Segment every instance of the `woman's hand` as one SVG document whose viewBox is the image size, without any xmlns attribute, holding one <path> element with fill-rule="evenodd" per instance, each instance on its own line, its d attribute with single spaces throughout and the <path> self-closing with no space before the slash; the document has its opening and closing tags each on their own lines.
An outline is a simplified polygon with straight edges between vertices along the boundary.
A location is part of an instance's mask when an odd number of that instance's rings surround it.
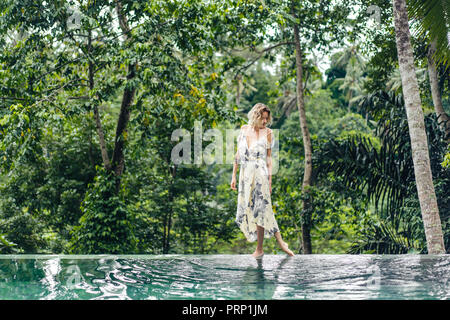
<svg viewBox="0 0 450 320">
<path fill-rule="evenodd" d="M 230 186 L 232 188 L 230 189 L 237 190 L 236 185 L 236 177 L 234 176 L 233 175 Z"/>
</svg>

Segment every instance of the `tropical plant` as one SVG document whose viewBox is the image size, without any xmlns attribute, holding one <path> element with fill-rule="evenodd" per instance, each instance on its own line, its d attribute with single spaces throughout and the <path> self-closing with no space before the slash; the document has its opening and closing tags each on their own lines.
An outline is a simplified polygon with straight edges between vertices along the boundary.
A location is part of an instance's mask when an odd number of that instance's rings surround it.
<svg viewBox="0 0 450 320">
<path fill-rule="evenodd" d="M 365 230 L 363 230 L 362 235 L 355 240 L 348 252 L 351 254 L 366 253 L 381 254 L 395 254 L 416 253 L 420 253 L 423 249 L 419 244 L 418 240 L 414 240 L 403 235 L 387 220 L 381 220 L 377 223 L 371 223 L 367 225 Z"/>
<path fill-rule="evenodd" d="M 407 10 L 409 15 L 414 21 L 411 29 L 414 36 L 426 40 L 428 44 L 435 43 L 435 50 L 432 57 L 436 62 L 438 64 L 443 64 L 447 69 L 450 65 L 450 44 L 448 36 L 450 28 L 450 6 L 447 0 L 410 0 L 408 3 Z"/>
<path fill-rule="evenodd" d="M 406 232 L 417 228 L 417 207 L 405 207 L 405 201 L 411 203 L 410 199 L 415 197 L 415 182 L 409 135 L 404 134 L 409 130 L 403 109 L 403 101 L 401 96 L 380 91 L 367 96 L 362 103 L 362 107 L 371 111 L 372 116 L 378 120 L 376 131 L 377 139 L 358 135 L 350 136 L 345 139 L 333 139 L 323 145 L 318 152 L 317 167 L 321 175 L 325 175 L 330 172 L 341 178 L 346 188 L 363 191 L 368 198 L 374 203 L 376 212 L 381 221 L 386 221 L 397 233 L 403 225 L 410 225 L 414 220 L 414 227 L 405 228 Z M 427 130 L 430 134 L 429 150 L 431 158 L 431 166 L 437 185 L 443 185 L 437 190 L 442 222 L 448 220 L 448 200 L 442 188 L 449 187 L 448 170 L 443 169 L 441 164 L 446 148 L 444 133 L 439 128 L 434 114 L 430 114 L 425 121 Z M 423 224 L 416 233 L 403 234 L 408 238 L 421 241 L 423 236 Z M 365 234 L 365 240 L 376 239 L 376 236 Z M 382 233 L 387 230 L 376 229 Z M 385 241 L 390 237 L 384 237 Z"/>
</svg>

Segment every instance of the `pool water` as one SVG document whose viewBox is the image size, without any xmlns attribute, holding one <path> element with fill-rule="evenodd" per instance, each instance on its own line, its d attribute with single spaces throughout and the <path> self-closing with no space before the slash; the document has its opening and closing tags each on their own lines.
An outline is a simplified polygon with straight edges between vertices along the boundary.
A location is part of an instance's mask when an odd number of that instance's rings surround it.
<svg viewBox="0 0 450 320">
<path fill-rule="evenodd" d="M 65 300 L 116 299 L 146 300 L 151 299 L 212 299 L 217 300 L 260 299 L 349 299 L 353 300 L 368 299 L 435 299 L 444 300 L 450 298 L 450 255 L 297 255 L 293 257 L 282 255 L 265 255 L 260 262 L 249 255 L 66 255 L 0 255 L 0 299 L 17 300 L 27 299 L 32 300 L 48 299 Z"/>
</svg>

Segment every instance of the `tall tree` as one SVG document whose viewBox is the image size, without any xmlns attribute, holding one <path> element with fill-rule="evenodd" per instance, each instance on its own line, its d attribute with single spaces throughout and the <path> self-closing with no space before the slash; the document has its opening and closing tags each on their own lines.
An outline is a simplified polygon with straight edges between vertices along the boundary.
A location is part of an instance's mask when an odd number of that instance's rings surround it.
<svg viewBox="0 0 450 320">
<path fill-rule="evenodd" d="M 302 193 L 304 197 L 302 209 L 304 215 L 311 211 L 311 203 L 307 195 L 312 182 L 312 149 L 310 136 L 307 123 L 303 93 L 303 73 L 302 50 L 299 33 L 299 26 L 295 23 L 293 27 L 295 43 L 296 61 L 296 81 L 297 105 L 299 113 L 299 118 L 303 141 L 305 160 L 305 164 L 302 188 Z M 302 236 L 303 252 L 306 254 L 311 254 L 312 252 L 310 230 L 310 225 L 306 219 L 303 219 L 301 224 L 302 228 Z M 296 18 L 294 3 L 293 4 L 292 15 Z"/>
<path fill-rule="evenodd" d="M 126 139 L 127 131 L 127 126 L 130 119 L 131 107 L 136 91 L 136 86 L 131 86 L 129 85 L 124 88 L 118 120 L 116 128 L 115 143 L 112 160 L 112 170 L 116 176 L 121 176 L 124 170 L 125 163 L 124 152 L 124 143 Z M 127 14 L 124 12 L 122 2 L 119 0 L 115 0 L 115 6 L 120 27 L 126 44 L 130 41 L 130 27 L 128 23 Z M 136 63 L 133 61 L 127 64 L 127 71 L 126 82 L 131 83 L 136 76 Z M 120 183 L 121 179 L 117 179 L 116 192 L 119 192 Z"/>
<path fill-rule="evenodd" d="M 427 139 L 424 122 L 424 117 L 421 105 L 421 101 L 418 84 L 415 72 L 413 53 L 410 38 L 410 31 L 408 21 L 408 14 L 405 0 L 393 0 L 393 9 L 398 59 L 402 83 L 402 87 L 408 123 L 417 189 L 427 242 L 428 254 L 440 254 L 445 253 L 445 249 L 442 228 L 431 171 Z"/>
</svg>

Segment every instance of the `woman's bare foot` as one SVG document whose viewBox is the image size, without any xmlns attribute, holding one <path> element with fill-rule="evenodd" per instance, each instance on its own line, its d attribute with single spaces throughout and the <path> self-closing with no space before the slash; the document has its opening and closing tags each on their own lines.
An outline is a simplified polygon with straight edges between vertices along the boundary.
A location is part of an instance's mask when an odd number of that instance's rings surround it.
<svg viewBox="0 0 450 320">
<path fill-rule="evenodd" d="M 288 248 L 288 244 L 286 242 L 282 241 L 280 245 L 280 248 L 290 256 L 294 256 L 294 253 Z"/>
<path fill-rule="evenodd" d="M 259 258 L 263 256 L 264 252 L 261 250 L 255 250 L 255 252 L 251 255 L 255 258 Z"/>
</svg>

